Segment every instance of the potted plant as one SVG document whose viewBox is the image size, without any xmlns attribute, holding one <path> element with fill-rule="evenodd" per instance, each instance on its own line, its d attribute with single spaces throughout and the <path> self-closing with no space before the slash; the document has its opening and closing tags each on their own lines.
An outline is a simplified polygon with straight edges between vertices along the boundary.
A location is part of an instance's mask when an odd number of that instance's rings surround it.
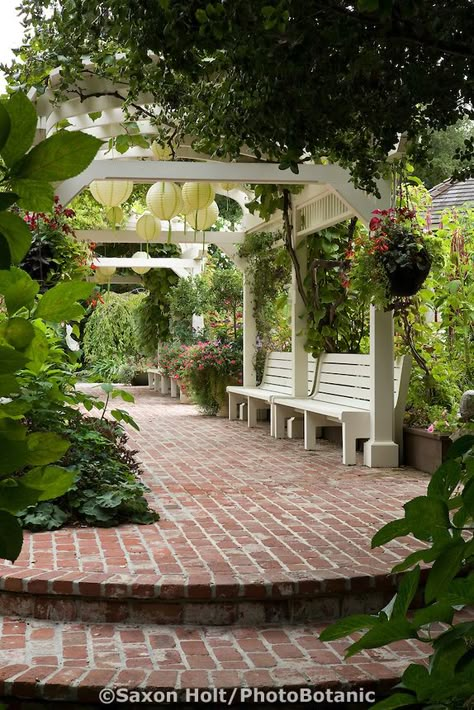
<svg viewBox="0 0 474 710">
<path fill-rule="evenodd" d="M 407 207 L 395 207 L 384 210 L 374 210 L 368 231 L 360 230 L 353 241 L 353 247 L 346 255 L 350 267 L 349 276 L 350 285 L 360 296 L 369 295 L 375 305 L 386 310 L 404 303 L 400 300 L 413 296 L 420 290 L 430 271 L 433 258 L 430 252 L 429 232 L 417 218 L 416 211 Z"/>
</svg>

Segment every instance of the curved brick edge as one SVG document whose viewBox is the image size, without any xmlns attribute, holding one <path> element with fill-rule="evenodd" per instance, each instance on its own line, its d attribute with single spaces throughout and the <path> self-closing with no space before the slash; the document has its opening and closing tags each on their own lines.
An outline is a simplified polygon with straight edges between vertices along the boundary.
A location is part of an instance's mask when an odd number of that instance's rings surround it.
<svg viewBox="0 0 474 710">
<path fill-rule="evenodd" d="M 334 667 L 316 666 L 312 672 L 289 669 L 285 671 L 262 669 L 241 671 L 229 670 L 212 671 L 196 670 L 176 671 L 170 670 L 146 672 L 133 669 L 117 671 L 110 669 L 59 668 L 44 666 L 29 667 L 20 663 L 0 669 L 0 697 L 9 700 L 47 700 L 74 703 L 78 702 L 99 703 L 99 691 L 105 687 L 113 688 L 124 687 L 134 690 L 139 687 L 140 691 L 170 693 L 175 692 L 179 703 L 185 703 L 190 700 L 186 689 L 213 689 L 227 691 L 234 688 L 254 688 L 267 691 L 294 690 L 307 687 L 314 692 L 327 690 L 349 692 L 374 691 L 378 700 L 400 681 L 402 666 L 395 668 L 379 663 L 373 662 Z M 334 706 L 318 703 L 318 707 L 327 708 Z"/>
<path fill-rule="evenodd" d="M 14 574 L 0 578 L 0 614 L 59 621 L 109 622 L 208 625 L 236 625 L 292 623 L 333 620 L 352 613 L 370 613 L 378 611 L 393 597 L 397 579 L 393 576 L 336 577 L 332 579 L 239 585 L 235 583 L 189 584 L 164 582 L 146 585 L 142 580 L 128 584 L 91 580 L 90 575 L 81 581 L 65 580 L 58 572 L 33 574 L 28 570 L 16 570 Z"/>
</svg>

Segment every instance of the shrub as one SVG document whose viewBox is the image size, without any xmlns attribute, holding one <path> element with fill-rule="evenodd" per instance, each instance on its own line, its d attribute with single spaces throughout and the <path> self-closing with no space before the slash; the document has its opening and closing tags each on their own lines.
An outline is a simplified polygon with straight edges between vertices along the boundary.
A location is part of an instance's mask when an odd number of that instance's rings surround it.
<svg viewBox="0 0 474 710">
<path fill-rule="evenodd" d="M 59 464 L 76 473 L 75 482 L 70 490 L 64 495 L 51 502 L 42 502 L 23 511 L 18 515 L 25 527 L 33 531 L 56 529 L 66 524 L 83 524 L 107 527 L 127 522 L 145 524 L 159 519 L 158 514 L 151 510 L 144 495 L 148 489 L 139 481 L 140 467 L 135 457 L 136 452 L 127 448 L 127 435 L 117 422 L 90 416 L 84 417 L 76 410 L 68 407 L 57 409 L 54 414 L 49 410 L 47 417 L 37 413 L 35 424 L 38 431 L 45 430 L 67 436 L 71 446 Z"/>
<path fill-rule="evenodd" d="M 189 384 L 195 401 L 205 414 L 215 415 L 218 411 L 227 401 L 226 388 L 228 384 L 240 384 L 242 380 L 242 350 L 234 343 L 222 343 L 218 340 L 208 342 L 200 342 L 188 348 L 186 354 L 188 359 L 185 365 L 185 379 Z"/>
</svg>

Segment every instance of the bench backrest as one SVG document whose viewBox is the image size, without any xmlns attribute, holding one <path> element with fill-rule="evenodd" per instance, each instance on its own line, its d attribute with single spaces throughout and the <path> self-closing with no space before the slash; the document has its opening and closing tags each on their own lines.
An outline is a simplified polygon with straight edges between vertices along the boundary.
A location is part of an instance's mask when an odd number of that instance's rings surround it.
<svg viewBox="0 0 474 710">
<path fill-rule="evenodd" d="M 370 385 L 371 381 L 370 364 L 370 356 L 362 354 L 345 354 L 337 353 L 333 354 L 323 353 L 320 357 L 315 389 L 312 396 L 320 401 L 362 409 L 370 410 Z M 407 355 L 394 361 L 394 409 L 399 413 L 400 409 L 404 410 L 407 392 L 410 367 L 410 359 Z"/>
<path fill-rule="evenodd" d="M 270 390 L 276 393 L 291 396 L 293 389 L 292 377 L 293 365 L 291 352 L 269 352 L 266 357 L 264 371 L 260 387 L 266 390 Z M 314 386 L 317 367 L 317 361 L 310 353 L 308 356 L 308 394 L 312 393 Z"/>
</svg>

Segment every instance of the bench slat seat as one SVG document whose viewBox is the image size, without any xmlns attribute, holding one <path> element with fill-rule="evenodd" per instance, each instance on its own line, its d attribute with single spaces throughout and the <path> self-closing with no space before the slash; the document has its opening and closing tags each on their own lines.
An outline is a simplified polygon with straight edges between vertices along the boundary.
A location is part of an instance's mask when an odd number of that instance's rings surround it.
<svg viewBox="0 0 474 710">
<path fill-rule="evenodd" d="M 275 396 L 282 397 L 291 397 L 293 392 L 292 361 L 292 353 L 274 351 L 267 353 L 261 385 L 254 387 L 248 387 L 231 385 L 226 388 L 229 398 L 229 420 L 238 419 L 238 409 L 241 404 L 247 404 L 247 420 L 249 428 L 257 425 L 257 410 L 262 409 L 270 409 L 271 415 L 271 429 L 273 433 L 273 420 L 272 403 Z M 309 354 L 308 359 L 308 395 L 313 390 L 316 373 L 316 360 Z"/>
<path fill-rule="evenodd" d="M 273 435 L 281 439 L 285 434 L 285 421 L 295 410 L 304 414 L 304 441 L 306 450 L 315 450 L 317 431 L 322 427 L 329 424 L 342 426 L 343 450 L 343 464 L 352 465 L 356 463 L 356 439 L 370 437 L 370 408 L 371 388 L 370 355 L 332 354 L 323 353 L 319 359 L 314 393 L 309 398 L 295 398 L 277 397 L 273 398 L 274 418 Z M 409 356 L 402 356 L 394 364 L 394 437 L 401 453 L 402 439 L 403 415 L 405 407 L 411 363 Z"/>
</svg>

